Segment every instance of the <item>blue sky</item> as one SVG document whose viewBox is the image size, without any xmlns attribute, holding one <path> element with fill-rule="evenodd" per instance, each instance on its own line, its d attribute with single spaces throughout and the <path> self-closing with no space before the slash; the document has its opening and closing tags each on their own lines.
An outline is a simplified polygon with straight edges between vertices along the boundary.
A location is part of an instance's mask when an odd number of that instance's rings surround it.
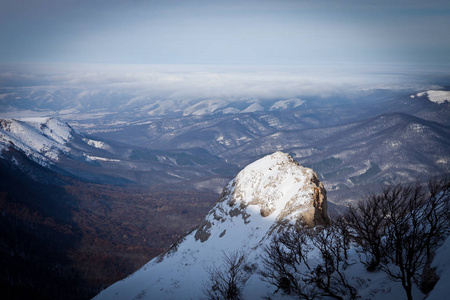
<svg viewBox="0 0 450 300">
<path fill-rule="evenodd" d="M 134 64 L 318 64 L 355 62 L 360 63 L 394 63 L 437 64 L 450 61 L 450 1 L 382 0 L 378 1 L 352 0 L 330 1 L 321 0 L 311 1 L 151 1 L 128 0 L 0 0 L 0 62 L 72 63 Z"/>
</svg>

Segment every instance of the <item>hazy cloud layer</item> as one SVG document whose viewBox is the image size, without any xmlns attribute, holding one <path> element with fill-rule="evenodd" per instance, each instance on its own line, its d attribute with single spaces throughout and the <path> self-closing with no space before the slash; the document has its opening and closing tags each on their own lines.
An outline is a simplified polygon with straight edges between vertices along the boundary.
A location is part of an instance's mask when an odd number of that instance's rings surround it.
<svg viewBox="0 0 450 300">
<path fill-rule="evenodd" d="M 300 96 L 327 96 L 339 95 L 352 96 L 371 89 L 418 89 L 430 86 L 429 75 L 445 74 L 446 68 L 433 70 L 426 74 L 421 68 L 393 65 L 380 66 L 336 65 L 282 66 L 224 66 L 190 65 L 49 65 L 38 64 L 38 65 L 21 64 L 19 65 L 4 65 L 0 74 L 0 87 L 23 87 L 53 90 L 68 88 L 78 88 L 90 90 L 104 90 L 126 93 L 137 96 L 136 101 L 149 98 L 158 99 L 203 99 L 207 98 L 228 99 L 287 99 Z"/>
</svg>

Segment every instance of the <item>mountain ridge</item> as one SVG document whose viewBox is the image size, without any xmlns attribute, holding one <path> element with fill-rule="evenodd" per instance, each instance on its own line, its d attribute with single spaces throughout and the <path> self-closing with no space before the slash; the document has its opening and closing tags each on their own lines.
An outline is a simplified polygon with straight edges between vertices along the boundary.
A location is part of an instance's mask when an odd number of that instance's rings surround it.
<svg viewBox="0 0 450 300">
<path fill-rule="evenodd" d="M 247 166 L 225 188 L 223 194 L 198 227 L 189 232 L 168 250 L 148 263 L 138 271 L 100 293 L 95 299 L 131 299 L 136 297 L 143 299 L 187 299 L 186 297 L 193 299 L 201 298 L 202 292 L 199 283 L 207 279 L 206 270 L 211 263 L 219 261 L 222 253 L 241 251 L 249 254 L 249 259 L 255 267 L 252 275 L 255 286 L 251 287 L 252 293 L 258 291 L 262 297 L 267 290 L 257 278 L 256 265 L 261 262 L 261 246 L 269 242 L 272 234 L 287 226 L 315 226 L 328 222 L 326 199 L 326 193 L 314 172 L 297 164 L 287 153 L 275 152 Z"/>
</svg>

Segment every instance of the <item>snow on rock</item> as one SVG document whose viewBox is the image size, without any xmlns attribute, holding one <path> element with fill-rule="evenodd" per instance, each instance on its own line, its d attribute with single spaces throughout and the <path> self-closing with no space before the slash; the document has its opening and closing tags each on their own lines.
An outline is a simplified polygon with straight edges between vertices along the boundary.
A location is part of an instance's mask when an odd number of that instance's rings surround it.
<svg viewBox="0 0 450 300">
<path fill-rule="evenodd" d="M 12 146 L 23 151 L 28 156 L 39 163 L 44 164 L 50 161 L 57 161 L 60 152 L 68 152 L 69 148 L 64 145 L 73 138 L 73 130 L 69 125 L 54 118 L 35 118 L 13 119 L 2 119 L 0 121 L 0 144 L 5 148 Z"/>
<path fill-rule="evenodd" d="M 326 193 L 316 174 L 310 169 L 302 167 L 288 155 L 280 152 L 276 152 L 251 164 L 241 171 L 225 188 L 220 199 L 197 228 L 187 234 L 167 251 L 147 264 L 142 268 L 122 281 L 116 283 L 99 294 L 95 299 L 202 299 L 202 287 L 208 277 L 207 269 L 215 264 L 219 264 L 223 253 L 230 253 L 234 251 L 243 251 L 249 255 L 249 260 L 256 265 L 261 263 L 262 249 L 261 245 L 269 241 L 272 233 L 281 226 L 298 223 L 306 225 L 314 225 L 322 223 L 328 218 L 326 211 L 327 206 Z M 274 290 L 262 282 L 255 270 L 244 292 L 252 298 L 259 298 Z"/>
<path fill-rule="evenodd" d="M 89 145 L 96 148 L 101 149 L 106 149 L 104 150 L 110 149 L 110 146 L 109 146 L 105 143 L 103 141 L 99 141 L 86 138 L 83 138 L 83 141 Z"/>
<path fill-rule="evenodd" d="M 417 97 L 421 97 L 426 95 L 430 101 L 434 102 L 438 104 L 441 104 L 447 101 L 448 102 L 450 102 L 450 91 L 434 90 L 427 90 L 429 91 L 419 93 L 418 92 Z M 412 94 L 411 98 L 414 98 Z"/>
</svg>

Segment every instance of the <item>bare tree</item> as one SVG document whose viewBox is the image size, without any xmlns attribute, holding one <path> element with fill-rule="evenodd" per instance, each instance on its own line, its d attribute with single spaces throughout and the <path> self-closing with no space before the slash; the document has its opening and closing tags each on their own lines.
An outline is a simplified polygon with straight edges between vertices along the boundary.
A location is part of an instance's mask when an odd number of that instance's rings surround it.
<svg viewBox="0 0 450 300">
<path fill-rule="evenodd" d="M 357 208 L 351 208 L 347 219 L 354 233 L 355 241 L 374 258 L 374 263 L 393 280 L 401 282 L 408 299 L 412 299 L 412 286 L 419 283 L 420 277 L 425 266 L 430 260 L 432 255 L 449 233 L 450 228 L 449 215 L 449 197 L 450 190 L 448 180 L 430 182 L 428 194 L 419 184 L 389 186 L 378 195 L 372 195 L 366 203 L 358 204 Z"/>
<path fill-rule="evenodd" d="M 307 255 L 311 248 L 307 241 L 308 235 L 305 229 L 297 227 L 290 227 L 280 234 L 275 235 L 270 245 L 264 248 L 265 254 L 263 261 L 264 270 L 261 270 L 262 279 L 277 287 L 277 292 L 280 291 L 285 294 L 295 296 L 300 299 L 310 300 L 316 298 L 317 292 L 312 287 L 307 285 L 304 274 L 311 272 Z"/>
<path fill-rule="evenodd" d="M 223 264 L 219 267 L 215 266 L 207 270 L 209 277 L 209 282 L 204 285 L 203 292 L 207 299 L 216 300 L 237 300 L 242 299 L 242 292 L 246 285 L 251 273 L 254 269 L 253 267 L 247 264 L 247 260 L 248 254 L 241 251 L 234 251 L 230 253 L 223 252 L 222 258 Z"/>
<path fill-rule="evenodd" d="M 314 268 L 313 272 L 307 275 L 307 282 L 314 284 L 319 291 L 320 291 L 319 296 L 329 297 L 340 300 L 347 299 L 354 299 L 358 298 L 357 290 L 350 284 L 344 272 L 347 266 L 346 255 L 348 247 L 347 242 L 348 237 L 342 234 L 343 227 L 341 223 L 332 223 L 332 225 L 324 229 L 320 230 L 312 236 L 311 240 L 313 244 L 319 251 L 323 260 Z"/>
<path fill-rule="evenodd" d="M 344 255 L 345 260 L 349 259 L 348 258 L 348 250 L 350 249 L 351 245 L 352 237 L 350 233 L 350 229 L 346 220 L 344 216 L 339 216 L 334 219 L 329 220 L 332 227 L 336 232 L 336 233 L 340 235 L 340 240 L 342 251 Z"/>
<path fill-rule="evenodd" d="M 426 212 L 425 218 L 429 227 L 429 233 L 427 237 L 429 239 L 426 241 L 427 247 L 427 258 L 430 259 L 432 255 L 432 245 L 438 244 L 442 239 L 442 237 L 446 237 L 449 233 L 450 213 L 450 209 L 449 205 L 450 201 L 450 177 L 444 177 L 446 178 L 430 180 L 428 184 L 429 196 L 429 200 L 424 209 Z"/>
<path fill-rule="evenodd" d="M 362 201 L 358 202 L 356 206 L 349 206 L 348 212 L 344 217 L 349 229 L 352 239 L 356 241 L 361 247 L 362 252 L 366 255 L 367 259 L 363 263 L 365 264 L 368 271 L 375 271 L 379 265 L 383 256 L 382 247 L 382 241 L 386 221 L 384 213 L 382 209 L 383 205 L 383 196 L 372 194 Z"/>
<path fill-rule="evenodd" d="M 275 237 L 270 246 L 265 248 L 266 256 L 263 261 L 264 269 L 261 273 L 263 279 L 277 287 L 279 291 L 306 300 L 315 299 L 319 297 L 330 297 L 336 299 L 357 299 L 357 290 L 350 285 L 344 273 L 346 266 L 346 252 L 348 248 L 347 241 L 341 234 L 342 228 L 336 227 L 336 222 L 327 228 L 307 229 L 292 227 Z M 320 256 L 312 259 L 308 256 L 313 248 L 319 250 Z"/>
</svg>

